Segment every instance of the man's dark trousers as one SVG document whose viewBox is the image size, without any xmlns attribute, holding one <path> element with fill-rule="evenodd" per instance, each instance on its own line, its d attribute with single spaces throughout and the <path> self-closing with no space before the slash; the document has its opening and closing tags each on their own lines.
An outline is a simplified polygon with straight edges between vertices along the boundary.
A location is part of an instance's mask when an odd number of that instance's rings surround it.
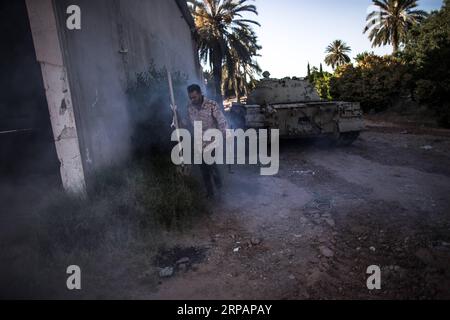
<svg viewBox="0 0 450 320">
<path fill-rule="evenodd" d="M 204 163 L 200 165 L 200 168 L 205 185 L 205 187 L 207 192 L 207 196 L 210 197 L 214 196 L 214 192 L 213 181 L 218 189 L 222 189 L 222 180 L 220 174 L 219 168 L 218 168 L 217 164 L 215 164 L 209 165 Z"/>
</svg>

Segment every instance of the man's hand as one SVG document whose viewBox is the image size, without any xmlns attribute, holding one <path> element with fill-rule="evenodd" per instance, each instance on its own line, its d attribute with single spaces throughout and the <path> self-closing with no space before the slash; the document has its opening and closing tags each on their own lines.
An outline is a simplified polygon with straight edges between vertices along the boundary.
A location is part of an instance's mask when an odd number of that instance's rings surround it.
<svg viewBox="0 0 450 320">
<path fill-rule="evenodd" d="M 185 119 L 180 118 L 179 114 L 178 113 L 178 109 L 177 105 L 172 105 L 171 103 L 170 107 L 174 114 L 174 120 L 173 118 L 172 128 L 176 128 L 175 121 L 175 116 L 176 116 L 178 123 L 179 128 L 177 129 L 183 128 L 187 128 L 188 126 L 188 124 Z"/>
</svg>

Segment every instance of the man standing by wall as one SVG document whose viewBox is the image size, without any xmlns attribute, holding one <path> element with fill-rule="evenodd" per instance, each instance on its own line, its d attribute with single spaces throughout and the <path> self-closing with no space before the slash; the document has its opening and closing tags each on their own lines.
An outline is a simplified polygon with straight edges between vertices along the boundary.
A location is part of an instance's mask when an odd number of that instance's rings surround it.
<svg viewBox="0 0 450 320">
<path fill-rule="evenodd" d="M 206 98 L 203 94 L 199 85 L 193 84 L 187 88 L 190 102 L 188 106 L 188 118 L 193 127 L 195 122 L 201 122 L 203 127 L 203 133 L 210 129 L 219 129 L 222 133 L 224 138 L 226 137 L 227 121 L 217 102 Z M 204 163 L 201 163 L 200 168 L 206 189 L 208 198 L 212 198 L 214 195 L 213 180 L 218 190 L 222 188 L 222 181 L 217 164 L 208 165 Z M 204 142 L 203 149 L 209 144 Z"/>
</svg>

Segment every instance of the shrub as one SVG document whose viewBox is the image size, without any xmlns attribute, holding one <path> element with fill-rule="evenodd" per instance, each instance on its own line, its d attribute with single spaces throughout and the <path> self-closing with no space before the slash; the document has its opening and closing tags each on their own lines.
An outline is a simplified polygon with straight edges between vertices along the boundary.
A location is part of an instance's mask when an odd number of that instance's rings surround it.
<svg viewBox="0 0 450 320">
<path fill-rule="evenodd" d="M 316 67 L 313 67 L 308 76 L 307 79 L 313 84 L 321 98 L 327 100 L 332 100 L 332 97 L 330 93 L 330 80 L 332 76 L 330 73 L 318 70 Z"/>
<path fill-rule="evenodd" d="M 133 123 L 134 131 L 132 137 L 132 144 L 134 152 L 139 156 L 145 156 L 168 151 L 171 146 L 171 134 L 172 112 L 170 109 L 170 93 L 169 89 L 166 68 L 156 69 L 152 63 L 146 71 L 136 74 L 136 79 L 134 83 L 130 85 L 127 91 L 129 98 L 129 113 Z M 172 76 L 175 98 L 181 116 L 185 116 L 187 112 L 184 107 L 188 104 L 186 90 L 188 78 L 186 75 L 176 71 Z"/>
<path fill-rule="evenodd" d="M 399 98 L 402 95 L 409 92 L 409 86 L 411 81 L 411 77 L 407 65 L 398 58 L 391 56 L 386 56 L 382 57 L 372 54 L 364 54 L 359 57 L 356 66 L 349 64 L 337 68 L 333 77 L 330 81 L 330 92 L 334 99 L 356 102 L 361 102 L 362 109 L 366 112 L 370 110 L 381 111 L 391 107 Z"/>
</svg>

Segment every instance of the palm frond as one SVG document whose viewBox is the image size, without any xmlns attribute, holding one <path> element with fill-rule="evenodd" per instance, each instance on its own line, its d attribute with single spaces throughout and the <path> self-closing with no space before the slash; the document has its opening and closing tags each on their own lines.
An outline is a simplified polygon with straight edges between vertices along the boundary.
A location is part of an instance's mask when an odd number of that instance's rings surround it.
<svg viewBox="0 0 450 320">
<path fill-rule="evenodd" d="M 398 49 L 399 45 L 404 41 L 408 30 L 414 25 L 421 22 L 428 15 L 425 11 L 416 9 L 418 5 L 416 0 L 372 0 L 372 4 L 379 9 L 375 10 L 367 15 L 366 20 L 366 25 L 363 31 L 364 34 L 368 32 L 368 36 L 371 41 L 373 46 L 379 46 L 388 44 L 392 44 L 394 48 L 394 52 Z"/>
</svg>

